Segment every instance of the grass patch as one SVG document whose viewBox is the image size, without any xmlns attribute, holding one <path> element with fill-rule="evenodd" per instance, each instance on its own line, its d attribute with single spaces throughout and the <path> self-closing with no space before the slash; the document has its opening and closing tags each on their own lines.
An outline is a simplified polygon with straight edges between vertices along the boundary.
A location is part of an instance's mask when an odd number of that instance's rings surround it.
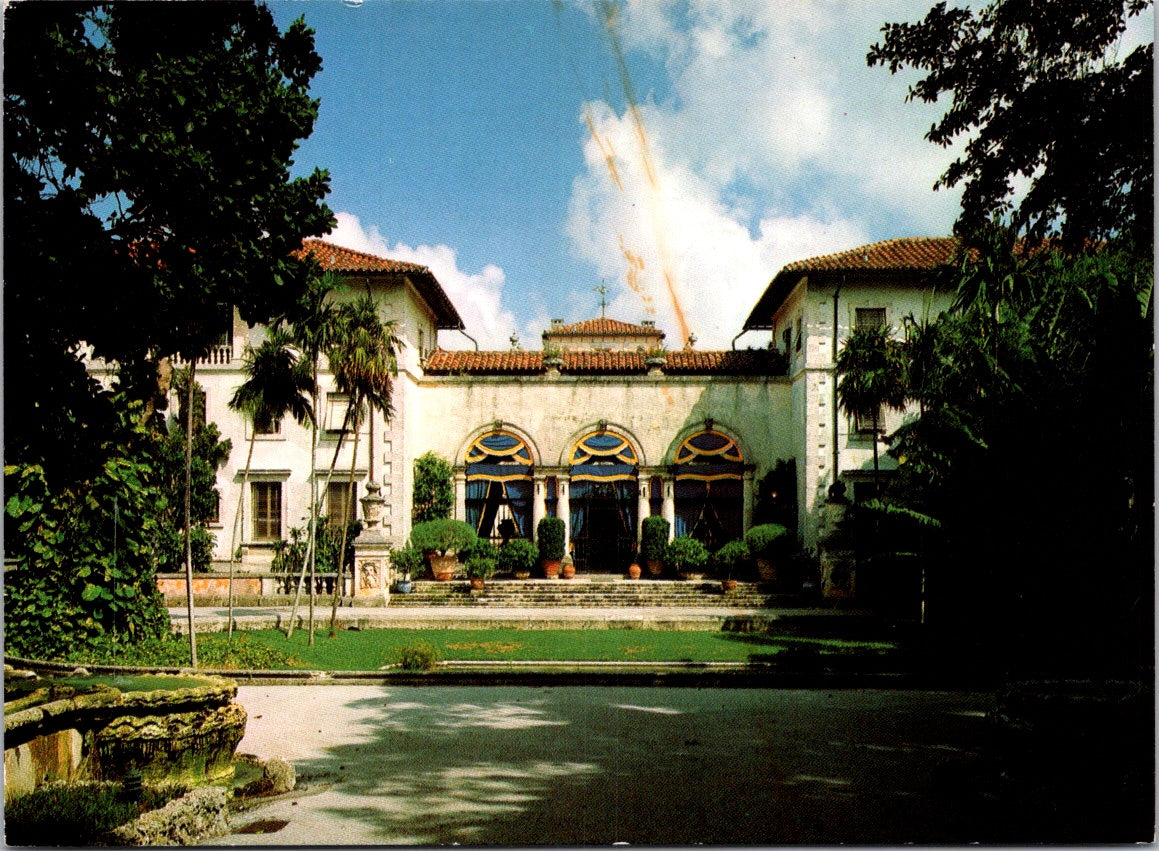
<svg viewBox="0 0 1159 851">
<path fill-rule="evenodd" d="M 60 784 L 46 785 L 4 804 L 5 838 L 8 845 L 71 846 L 99 844 L 106 833 L 136 818 L 144 812 L 161 807 L 170 800 L 185 793 L 185 787 L 168 787 L 160 789 L 145 789 L 140 800 L 127 799 L 121 784 L 115 783 L 70 785 Z"/>
<path fill-rule="evenodd" d="M 318 633 L 313 647 L 308 646 L 306 631 L 298 630 L 288 641 L 280 631 L 256 631 L 234 636 L 235 640 L 266 648 L 262 653 L 270 669 L 371 670 L 402 663 L 415 646 L 425 646 L 442 659 L 462 661 L 527 661 L 746 662 L 791 650 L 810 649 L 823 655 L 885 653 L 896 648 L 891 642 L 760 634 L 631 630 L 532 630 L 502 629 L 488 630 L 444 629 L 432 630 L 384 629 L 380 630 L 342 630 L 333 638 Z M 202 646 L 227 645 L 225 635 L 205 635 Z"/>
</svg>

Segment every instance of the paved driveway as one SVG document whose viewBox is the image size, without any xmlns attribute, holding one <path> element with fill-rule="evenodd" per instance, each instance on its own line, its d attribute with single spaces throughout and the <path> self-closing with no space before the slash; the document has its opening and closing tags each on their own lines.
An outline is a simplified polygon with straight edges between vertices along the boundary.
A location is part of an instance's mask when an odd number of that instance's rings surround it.
<svg viewBox="0 0 1159 851">
<path fill-rule="evenodd" d="M 239 751 L 292 760 L 304 782 L 301 793 L 234 816 L 235 830 L 262 821 L 275 832 L 234 834 L 211 844 L 604 844 L 644 844 L 963 841 L 986 837 L 984 801 L 963 786 L 977 768 L 988 698 L 975 694 L 895 691 L 725 690 L 560 687 L 517 688 L 332 686 L 241 687 L 238 693 L 250 717 Z"/>
</svg>

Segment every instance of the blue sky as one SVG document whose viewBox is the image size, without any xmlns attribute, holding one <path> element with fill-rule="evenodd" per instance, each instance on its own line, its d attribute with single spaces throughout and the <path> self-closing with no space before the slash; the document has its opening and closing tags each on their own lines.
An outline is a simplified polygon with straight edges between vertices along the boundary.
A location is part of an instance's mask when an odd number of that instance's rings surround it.
<svg viewBox="0 0 1159 851">
<path fill-rule="evenodd" d="M 431 267 L 482 348 L 507 348 L 513 331 L 525 348 L 536 348 L 552 316 L 574 321 L 600 315 L 598 285 L 607 286 L 607 316 L 632 322 L 653 318 L 676 349 L 693 333 L 699 348 L 727 348 L 769 280 L 788 262 L 893 237 L 949 234 L 959 194 L 931 188 L 953 156 L 921 139 L 942 110 L 904 101 L 909 78 L 866 66 L 865 55 L 886 21 L 915 21 L 925 16 L 931 0 L 704 0 L 626 3 L 560 0 L 269 0 L 281 28 L 300 15 L 313 27 L 324 65 L 311 90 L 322 101 L 319 120 L 295 159 L 301 171 L 323 166 L 331 172 L 330 204 L 340 223 L 328 238 L 341 245 Z M 459 334 L 439 334 L 446 349 L 472 345 Z M 742 336 L 737 345 L 765 345 L 767 333 Z M 1150 16 L 1133 34 L 1150 36 Z"/>
</svg>

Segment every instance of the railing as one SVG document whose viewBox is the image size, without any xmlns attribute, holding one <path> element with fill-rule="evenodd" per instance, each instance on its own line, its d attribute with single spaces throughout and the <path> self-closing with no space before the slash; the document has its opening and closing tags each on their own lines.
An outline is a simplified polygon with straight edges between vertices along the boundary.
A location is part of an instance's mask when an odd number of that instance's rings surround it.
<svg viewBox="0 0 1159 851">
<path fill-rule="evenodd" d="M 197 359 L 198 365 L 225 365 L 231 363 L 233 359 L 233 346 L 230 344 L 223 344 L 211 347 L 205 355 Z M 180 355 L 172 357 L 172 362 L 176 365 L 187 364 L 187 359 Z"/>
<path fill-rule="evenodd" d="M 297 592 L 299 575 L 282 573 L 248 573 L 236 573 L 233 582 L 233 592 L 234 596 L 259 597 L 286 597 L 287 601 Z M 229 577 L 218 573 L 206 574 L 195 574 L 193 578 L 194 597 L 225 597 L 229 592 Z M 170 599 L 186 597 L 185 574 L 157 574 L 158 587 L 163 596 Z M 322 573 L 314 576 L 314 591 L 317 596 L 333 595 L 337 576 L 333 573 Z M 349 594 L 351 582 L 349 575 L 343 574 L 343 594 Z M 302 595 L 309 594 L 310 579 L 308 575 L 302 583 Z"/>
</svg>

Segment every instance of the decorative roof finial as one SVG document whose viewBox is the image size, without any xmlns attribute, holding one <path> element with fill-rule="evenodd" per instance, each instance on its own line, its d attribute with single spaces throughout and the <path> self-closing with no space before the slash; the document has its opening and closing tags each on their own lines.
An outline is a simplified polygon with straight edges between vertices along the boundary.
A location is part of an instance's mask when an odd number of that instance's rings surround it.
<svg viewBox="0 0 1159 851">
<path fill-rule="evenodd" d="M 606 287 L 602 279 L 600 286 L 593 288 L 593 291 L 600 293 L 601 297 L 600 299 L 601 319 L 605 318 L 606 298 Z"/>
<path fill-rule="evenodd" d="M 519 342 L 519 338 L 517 333 L 513 332 L 509 339 L 511 346 L 512 350 L 520 350 Z"/>
</svg>

